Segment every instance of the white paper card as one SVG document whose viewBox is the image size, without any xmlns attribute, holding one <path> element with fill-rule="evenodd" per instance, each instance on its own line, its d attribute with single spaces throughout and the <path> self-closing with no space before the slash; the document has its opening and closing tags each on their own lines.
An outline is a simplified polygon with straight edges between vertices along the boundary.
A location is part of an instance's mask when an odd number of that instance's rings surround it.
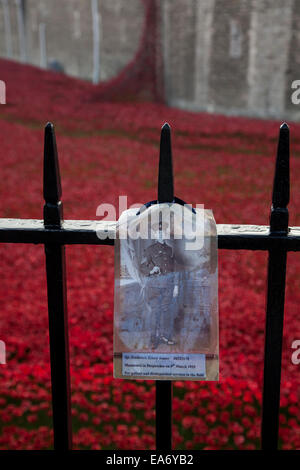
<svg viewBox="0 0 300 470">
<path fill-rule="evenodd" d="M 205 361 L 205 354 L 174 354 L 144 353 L 122 353 L 122 374 L 125 376 L 140 376 L 144 377 L 151 376 L 175 377 L 194 378 L 206 378 Z"/>
</svg>

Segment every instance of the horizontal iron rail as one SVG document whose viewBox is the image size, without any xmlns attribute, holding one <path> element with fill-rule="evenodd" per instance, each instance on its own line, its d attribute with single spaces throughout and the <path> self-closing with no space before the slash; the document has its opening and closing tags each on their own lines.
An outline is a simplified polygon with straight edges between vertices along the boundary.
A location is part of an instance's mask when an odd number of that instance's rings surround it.
<svg viewBox="0 0 300 470">
<path fill-rule="evenodd" d="M 30 243 L 37 244 L 54 243 L 63 245 L 74 244 L 114 245 L 116 222 L 103 221 L 73 220 L 67 220 L 62 223 L 62 228 L 53 228 L 49 229 L 44 227 L 43 220 L 31 219 L 8 219 L 0 219 L 0 243 Z M 217 224 L 218 244 L 218 249 L 265 250 L 269 250 L 279 247 L 289 251 L 300 251 L 300 227 L 290 227 L 287 235 L 279 233 L 270 233 L 269 226 L 241 225 Z"/>
</svg>

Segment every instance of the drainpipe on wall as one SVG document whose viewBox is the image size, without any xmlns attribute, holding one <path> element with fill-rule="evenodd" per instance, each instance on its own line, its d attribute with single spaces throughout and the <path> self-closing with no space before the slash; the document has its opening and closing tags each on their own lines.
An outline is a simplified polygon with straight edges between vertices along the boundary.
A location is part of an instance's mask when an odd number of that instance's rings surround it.
<svg viewBox="0 0 300 470">
<path fill-rule="evenodd" d="M 46 42 L 46 24 L 44 23 L 40 23 L 39 26 L 39 34 L 40 54 L 40 67 L 43 68 L 47 68 L 47 61 Z"/>
<path fill-rule="evenodd" d="M 20 58 L 21 62 L 26 62 L 27 60 L 26 45 L 25 22 L 25 11 L 24 0 L 15 0 L 16 5 L 17 9 L 17 20 L 18 28 L 19 46 Z"/>
<path fill-rule="evenodd" d="M 12 58 L 12 41 L 11 26 L 10 11 L 8 3 L 8 0 L 1 0 L 2 8 L 3 8 L 4 26 L 5 37 L 6 55 L 7 58 Z"/>
<path fill-rule="evenodd" d="M 98 4 L 98 0 L 91 0 L 92 23 L 93 39 L 93 83 L 96 84 L 100 81 L 100 17 Z"/>
</svg>

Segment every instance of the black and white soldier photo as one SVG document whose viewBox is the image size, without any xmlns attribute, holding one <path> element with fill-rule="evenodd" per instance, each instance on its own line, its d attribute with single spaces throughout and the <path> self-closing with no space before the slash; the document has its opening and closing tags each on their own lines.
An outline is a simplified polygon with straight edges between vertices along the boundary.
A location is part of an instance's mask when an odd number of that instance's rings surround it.
<svg viewBox="0 0 300 470">
<path fill-rule="evenodd" d="M 141 272 L 146 278 L 146 301 L 151 311 L 151 345 L 155 350 L 161 342 L 170 345 L 176 344 L 173 339 L 174 331 L 174 314 L 175 312 L 173 299 L 177 299 L 179 290 L 178 279 L 178 273 L 175 272 L 175 260 L 173 247 L 168 244 L 164 237 L 164 230 L 163 223 L 161 222 L 153 226 L 154 234 L 154 239 L 152 244 L 144 249 L 144 256 L 140 268 Z"/>
<path fill-rule="evenodd" d="M 160 204 L 149 208 L 142 213 L 138 213 L 136 209 L 131 209 L 122 215 L 119 221 L 119 237 L 116 241 L 115 313 L 114 322 L 115 376 L 125 376 L 121 372 L 125 353 L 135 353 L 134 359 L 137 365 L 144 357 L 138 354 L 148 354 L 147 359 L 159 360 L 158 355 L 162 354 L 161 359 L 169 360 L 172 355 L 182 355 L 190 361 L 189 355 L 202 355 L 216 366 L 218 353 L 217 288 L 217 264 L 215 223 L 211 211 L 200 209 L 196 214 L 203 219 L 200 224 L 195 214 L 190 214 L 191 209 L 184 209 L 178 204 Z M 195 244 L 192 237 L 196 219 L 201 233 L 198 237 L 201 243 Z M 138 237 L 135 232 L 149 219 L 149 227 Z M 151 368 L 152 361 L 148 366 L 152 376 L 156 376 Z"/>
</svg>

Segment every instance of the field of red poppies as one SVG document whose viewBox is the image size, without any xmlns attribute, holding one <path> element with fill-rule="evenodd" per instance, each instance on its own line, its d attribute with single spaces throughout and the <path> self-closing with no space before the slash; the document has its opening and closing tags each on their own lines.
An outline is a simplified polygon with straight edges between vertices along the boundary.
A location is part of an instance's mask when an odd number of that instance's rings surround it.
<svg viewBox="0 0 300 470">
<path fill-rule="evenodd" d="M 42 190 L 43 126 L 49 120 L 55 123 L 62 178 L 65 219 L 96 219 L 96 207 L 104 202 L 117 204 L 119 195 L 127 195 L 129 204 L 147 201 L 156 198 L 158 154 L 160 127 L 167 120 L 172 127 L 175 185 L 176 195 L 192 204 L 201 203 L 213 210 L 217 223 L 268 224 L 268 220 L 279 122 L 227 117 L 180 111 L 156 103 L 126 100 L 105 102 L 97 87 L 70 78 L 0 60 L 0 78 L 7 84 L 7 105 L 0 105 L 1 164 L 0 217 L 42 218 Z M 220 383 L 176 382 L 174 388 L 174 445 L 179 449 L 259 449 L 267 254 L 263 253 L 219 251 L 220 354 Z M 116 381 L 112 376 L 113 253 L 112 247 L 75 246 L 67 248 L 68 294 L 72 387 L 72 406 L 74 447 L 84 449 L 154 449 L 154 382 Z M 44 255 L 42 246 L 0 245 L 1 267 L 0 300 L 0 340 L 6 341 L 7 365 L 0 365 L 0 449 L 43 449 L 52 447 L 50 377 Z M 284 335 L 280 422 L 280 446 L 285 449 L 300 449 L 300 425 L 299 403 L 300 367 L 291 363 L 292 341 L 300 337 L 300 259 L 298 254 L 290 254 L 288 260 L 286 307 Z M 290 225 L 300 225 L 300 126 L 291 122 L 291 186 Z"/>
</svg>

